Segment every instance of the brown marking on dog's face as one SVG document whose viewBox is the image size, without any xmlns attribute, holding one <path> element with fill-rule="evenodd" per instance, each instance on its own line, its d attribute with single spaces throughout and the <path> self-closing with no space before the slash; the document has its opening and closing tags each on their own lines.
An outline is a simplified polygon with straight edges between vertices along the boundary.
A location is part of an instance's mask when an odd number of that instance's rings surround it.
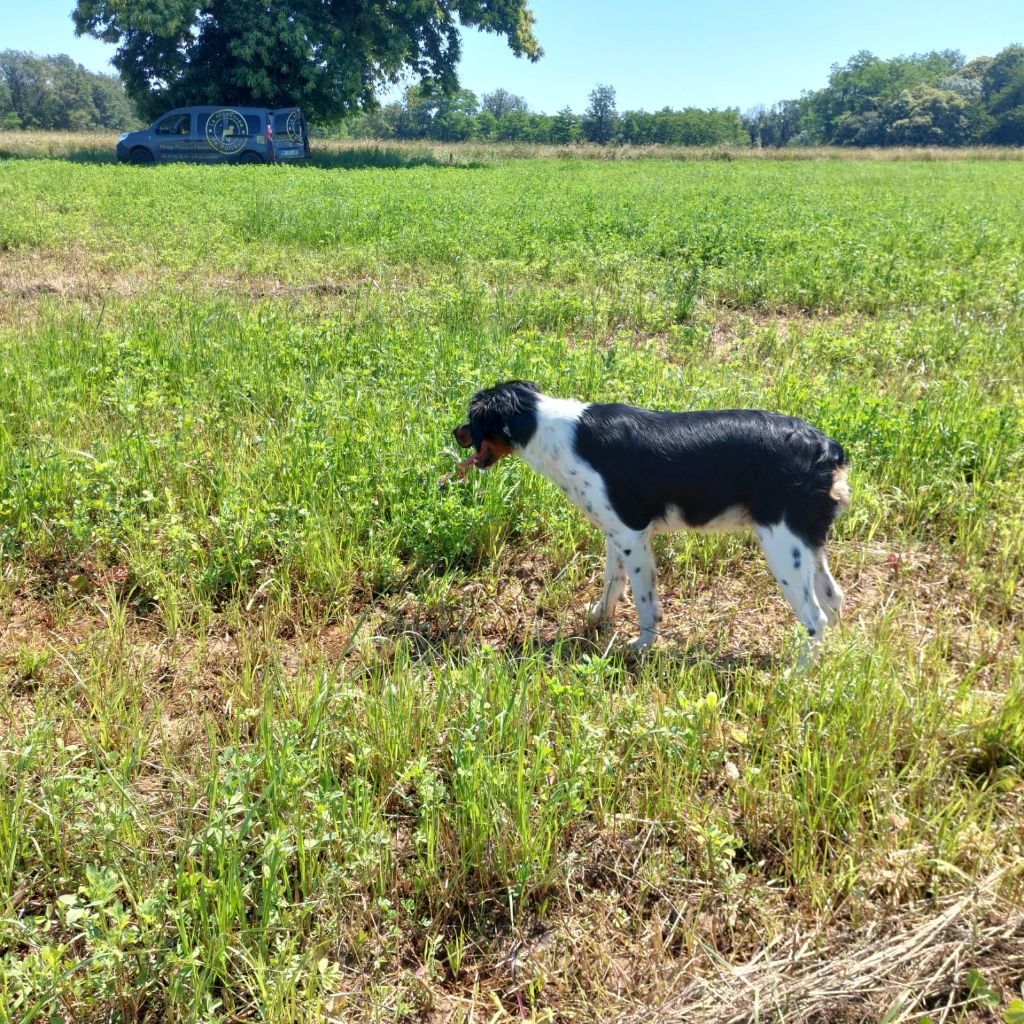
<svg viewBox="0 0 1024 1024">
<path fill-rule="evenodd" d="M 467 472 L 470 465 L 474 465 L 479 469 L 484 470 L 494 465 L 502 458 L 512 453 L 512 448 L 502 439 L 495 437 L 487 437 L 482 440 L 475 456 L 471 459 L 463 460 Z M 463 448 L 472 448 L 474 444 L 470 425 L 466 423 L 456 427 L 453 431 L 454 440 Z"/>
<path fill-rule="evenodd" d="M 481 444 L 476 462 L 476 467 L 481 470 L 487 469 L 494 465 L 502 458 L 512 453 L 512 448 L 502 440 L 495 438 L 485 438 Z"/>
</svg>

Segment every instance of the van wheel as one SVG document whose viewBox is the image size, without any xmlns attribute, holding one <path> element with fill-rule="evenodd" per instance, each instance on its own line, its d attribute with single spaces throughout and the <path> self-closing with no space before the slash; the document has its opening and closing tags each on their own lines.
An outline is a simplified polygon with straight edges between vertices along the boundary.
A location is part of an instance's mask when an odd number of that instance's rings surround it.
<svg viewBox="0 0 1024 1024">
<path fill-rule="evenodd" d="M 151 151 L 143 147 L 137 147 L 131 151 L 129 158 L 129 162 L 134 165 L 150 164 L 154 162 L 154 157 Z"/>
<path fill-rule="evenodd" d="M 252 164 L 263 163 L 263 160 L 260 155 L 252 151 L 244 151 L 239 158 L 239 163 L 244 164 Z"/>
</svg>

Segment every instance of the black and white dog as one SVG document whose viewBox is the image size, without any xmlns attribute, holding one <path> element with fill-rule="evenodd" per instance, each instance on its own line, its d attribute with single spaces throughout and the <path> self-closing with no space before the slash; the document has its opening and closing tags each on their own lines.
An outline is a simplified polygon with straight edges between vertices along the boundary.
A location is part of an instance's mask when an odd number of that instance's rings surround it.
<svg viewBox="0 0 1024 1024">
<path fill-rule="evenodd" d="M 516 454 L 559 487 L 605 535 L 607 541 L 603 597 L 589 610 L 592 624 L 609 617 L 623 595 L 628 577 L 638 612 L 640 634 L 633 647 L 643 650 L 653 642 L 662 616 L 651 546 L 651 534 L 675 529 L 732 530 L 752 526 L 772 572 L 812 644 L 820 643 L 824 628 L 839 616 L 844 596 L 828 569 L 825 545 L 832 522 L 849 501 L 847 458 L 841 445 L 800 419 L 764 411 L 657 412 L 620 404 L 592 404 L 546 396 L 531 382 L 509 381 L 473 395 L 468 422 L 453 430 L 458 445 L 476 450 L 459 468 L 487 469 L 507 454 Z"/>
</svg>

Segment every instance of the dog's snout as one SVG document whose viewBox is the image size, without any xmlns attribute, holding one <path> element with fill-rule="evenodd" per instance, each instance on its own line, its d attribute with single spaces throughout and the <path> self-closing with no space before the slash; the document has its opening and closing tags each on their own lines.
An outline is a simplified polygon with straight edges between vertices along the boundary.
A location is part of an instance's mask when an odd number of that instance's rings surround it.
<svg viewBox="0 0 1024 1024">
<path fill-rule="evenodd" d="M 467 448 L 472 447 L 472 437 L 468 423 L 457 426 L 453 431 L 453 436 L 456 442 L 463 448 Z"/>
</svg>

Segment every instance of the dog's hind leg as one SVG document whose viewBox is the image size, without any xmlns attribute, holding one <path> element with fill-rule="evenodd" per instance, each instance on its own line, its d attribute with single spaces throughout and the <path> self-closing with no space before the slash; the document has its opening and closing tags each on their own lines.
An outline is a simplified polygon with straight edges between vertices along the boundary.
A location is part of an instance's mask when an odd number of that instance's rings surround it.
<svg viewBox="0 0 1024 1024">
<path fill-rule="evenodd" d="M 810 644 L 816 647 L 822 640 L 823 632 L 828 620 L 817 599 L 815 586 L 816 566 L 814 550 L 782 522 L 771 526 L 757 525 L 755 531 L 769 567 L 797 618 L 805 630 Z"/>
<path fill-rule="evenodd" d="M 825 613 L 829 625 L 834 624 L 840 616 L 843 608 L 844 596 L 843 592 L 830 572 L 825 547 L 815 549 L 814 556 L 815 567 L 814 584 L 814 590 L 818 601 Z"/>
<path fill-rule="evenodd" d="M 604 589 L 601 599 L 589 607 L 588 620 L 593 626 L 610 617 L 624 594 L 627 577 L 622 552 L 610 537 L 606 537 L 606 557 L 604 575 Z"/>
</svg>

